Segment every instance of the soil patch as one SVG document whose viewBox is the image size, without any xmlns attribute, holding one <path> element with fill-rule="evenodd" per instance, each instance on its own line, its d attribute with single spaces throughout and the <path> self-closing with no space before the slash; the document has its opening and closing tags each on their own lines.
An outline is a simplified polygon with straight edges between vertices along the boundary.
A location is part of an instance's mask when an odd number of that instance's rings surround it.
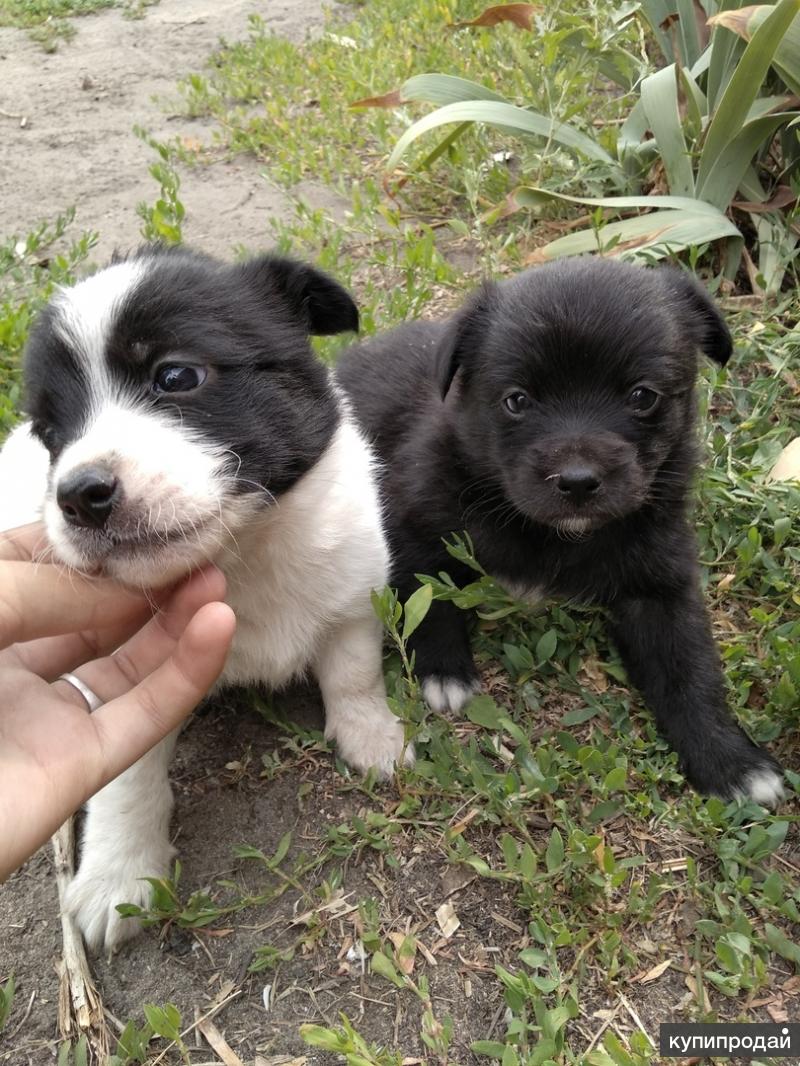
<svg viewBox="0 0 800 1066">
<path fill-rule="evenodd" d="M 119 8 L 74 20 L 77 36 L 48 55 L 21 30 L 0 27 L 0 234 L 23 236 L 41 220 L 52 218 L 74 203 L 76 210 L 76 231 L 99 230 L 95 261 L 104 263 L 114 250 L 135 247 L 140 240 L 136 203 L 154 200 L 158 188 L 147 172 L 156 155 L 133 132 L 134 124 L 145 128 L 158 139 L 181 137 L 200 142 L 209 138 L 210 122 L 170 113 L 177 79 L 201 68 L 221 38 L 233 41 L 247 34 L 249 16 L 257 14 L 277 33 L 298 41 L 323 25 L 322 0 L 162 0 L 141 19 L 127 19 Z M 290 196 L 271 183 L 256 159 L 241 157 L 183 170 L 181 196 L 186 208 L 185 241 L 210 253 L 228 256 L 236 244 L 254 248 L 269 245 L 268 219 L 290 217 Z M 305 184 L 302 196 L 316 207 L 316 189 Z"/>
</svg>

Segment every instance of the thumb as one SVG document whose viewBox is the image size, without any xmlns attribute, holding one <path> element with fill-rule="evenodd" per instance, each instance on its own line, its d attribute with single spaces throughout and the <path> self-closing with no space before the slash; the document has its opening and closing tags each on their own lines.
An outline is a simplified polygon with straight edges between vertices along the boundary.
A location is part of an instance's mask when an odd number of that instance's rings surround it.
<svg viewBox="0 0 800 1066">
<path fill-rule="evenodd" d="M 223 669 L 235 630 L 236 620 L 232 610 L 225 603 L 213 602 L 202 606 L 191 619 L 168 658 L 130 691 L 99 708 L 92 717 L 105 758 L 98 789 L 130 766 L 146 752 L 182 723 L 214 684 Z"/>
</svg>

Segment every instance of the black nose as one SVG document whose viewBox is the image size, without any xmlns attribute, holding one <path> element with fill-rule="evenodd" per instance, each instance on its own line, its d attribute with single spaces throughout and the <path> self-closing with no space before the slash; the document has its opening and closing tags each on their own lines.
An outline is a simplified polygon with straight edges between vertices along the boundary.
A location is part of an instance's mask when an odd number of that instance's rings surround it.
<svg viewBox="0 0 800 1066">
<path fill-rule="evenodd" d="M 587 467 L 575 465 L 562 470 L 559 474 L 557 481 L 557 486 L 560 492 L 569 498 L 571 502 L 579 504 L 584 502 L 597 492 L 600 486 L 600 481 L 595 471 Z"/>
<path fill-rule="evenodd" d="M 102 528 L 110 516 L 117 494 L 118 481 L 107 468 L 90 466 L 80 468 L 61 479 L 57 487 L 57 502 L 68 523 L 75 526 Z"/>
</svg>

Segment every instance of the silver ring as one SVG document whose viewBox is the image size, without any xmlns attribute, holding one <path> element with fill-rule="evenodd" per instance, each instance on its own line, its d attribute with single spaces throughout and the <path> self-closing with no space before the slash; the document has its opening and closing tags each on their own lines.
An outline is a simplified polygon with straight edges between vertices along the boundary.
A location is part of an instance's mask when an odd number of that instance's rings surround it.
<svg viewBox="0 0 800 1066">
<path fill-rule="evenodd" d="M 72 673 L 62 673 L 57 679 L 68 683 L 79 692 L 86 702 L 89 713 L 92 713 L 102 706 L 104 701 L 99 698 L 82 680 Z"/>
</svg>

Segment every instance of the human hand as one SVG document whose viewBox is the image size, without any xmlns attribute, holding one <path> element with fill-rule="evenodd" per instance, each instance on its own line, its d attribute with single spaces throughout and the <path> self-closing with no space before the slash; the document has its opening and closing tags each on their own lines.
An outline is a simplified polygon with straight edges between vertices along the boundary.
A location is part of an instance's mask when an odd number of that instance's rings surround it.
<svg viewBox="0 0 800 1066">
<path fill-rule="evenodd" d="M 158 602 L 101 578 L 86 577 L 53 564 L 33 561 L 46 539 L 39 523 L 0 535 L 0 881 L 44 842 L 81 804 L 178 726 L 208 691 L 223 668 L 236 625 L 232 610 L 221 601 L 225 591 L 224 576 L 213 566 L 196 573 L 172 591 L 160 593 Z M 79 690 L 57 676 L 72 669 L 105 703 L 91 715 Z"/>
</svg>

